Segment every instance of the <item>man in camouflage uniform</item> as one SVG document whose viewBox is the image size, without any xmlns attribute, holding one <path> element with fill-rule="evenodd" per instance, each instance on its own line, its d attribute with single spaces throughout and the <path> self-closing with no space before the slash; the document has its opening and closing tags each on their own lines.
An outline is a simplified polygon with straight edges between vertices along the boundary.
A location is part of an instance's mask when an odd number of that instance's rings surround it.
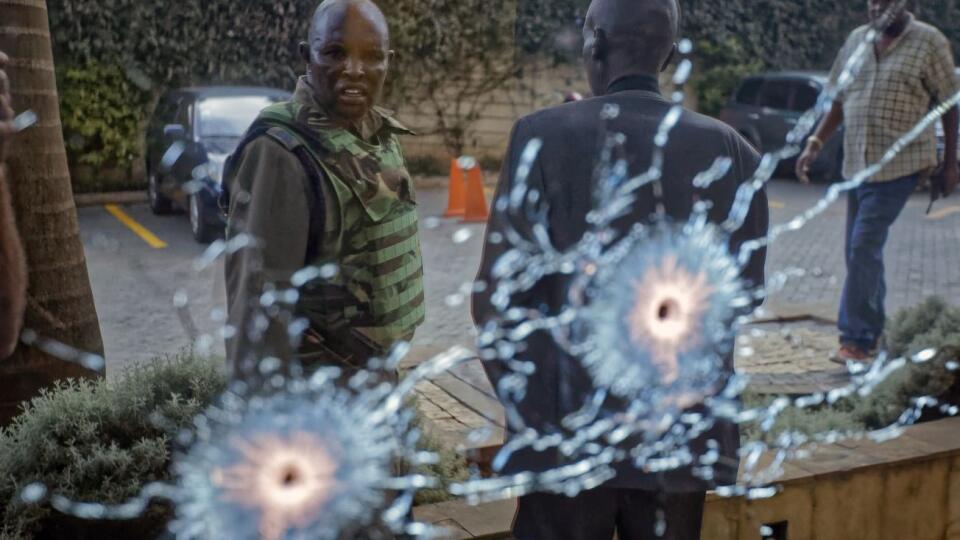
<svg viewBox="0 0 960 540">
<path fill-rule="evenodd" d="M 414 190 L 396 135 L 410 132 L 374 103 L 380 97 L 391 54 L 387 25 L 382 12 L 368 0 L 326 0 L 316 9 L 308 41 L 299 46 L 308 67 L 307 75 L 299 80 L 292 100 L 265 108 L 227 165 L 224 182 L 228 204 L 227 240 L 240 243 L 248 238 L 253 244 L 228 255 L 225 268 L 228 299 L 228 362 L 235 378 L 254 379 L 263 358 L 298 359 L 307 368 L 333 364 L 343 368 L 345 377 L 365 366 L 370 358 L 384 355 L 397 341 L 410 340 L 424 316 L 422 270 Z"/>
</svg>

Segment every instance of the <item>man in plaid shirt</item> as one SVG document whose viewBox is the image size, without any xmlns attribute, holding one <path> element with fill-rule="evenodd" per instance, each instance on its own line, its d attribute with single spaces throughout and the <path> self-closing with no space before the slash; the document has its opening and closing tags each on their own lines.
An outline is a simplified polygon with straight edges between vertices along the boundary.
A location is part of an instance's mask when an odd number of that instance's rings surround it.
<svg viewBox="0 0 960 540">
<path fill-rule="evenodd" d="M 915 19 L 903 0 L 868 0 L 871 23 L 853 31 L 837 57 L 831 75 L 831 82 L 837 82 L 848 60 L 872 27 L 882 31 L 852 84 L 840 93 L 828 113 L 807 141 L 806 148 L 797 162 L 797 176 L 806 183 L 809 169 L 823 145 L 842 123 L 845 127 L 843 176 L 850 180 L 873 163 L 879 162 L 892 145 L 914 127 L 934 105 L 948 100 L 960 91 L 949 40 L 934 27 Z M 846 244 L 847 275 L 839 312 L 840 348 L 833 359 L 842 363 L 849 361 L 868 362 L 873 356 L 885 324 L 884 300 L 886 289 L 884 278 L 883 249 L 889 230 L 915 189 L 920 178 L 930 175 L 937 166 L 936 139 L 932 126 L 904 149 L 883 168 L 849 193 Z M 952 192 L 958 184 L 957 147 L 958 121 L 957 107 L 953 107 L 942 118 L 946 145 L 942 176 L 945 194 Z"/>
</svg>

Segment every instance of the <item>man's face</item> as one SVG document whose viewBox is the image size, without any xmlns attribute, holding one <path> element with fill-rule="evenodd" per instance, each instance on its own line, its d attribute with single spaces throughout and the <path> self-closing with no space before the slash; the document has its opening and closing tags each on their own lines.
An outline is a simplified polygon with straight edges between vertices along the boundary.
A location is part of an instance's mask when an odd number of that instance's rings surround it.
<svg viewBox="0 0 960 540">
<path fill-rule="evenodd" d="M 868 0 L 868 10 L 871 21 L 875 24 L 879 23 L 881 19 L 891 6 L 897 4 L 900 0 Z M 890 21 L 896 20 L 905 10 L 905 3 L 893 13 Z"/>
<path fill-rule="evenodd" d="M 363 9 L 349 4 L 344 9 L 331 12 L 321 24 L 310 47 L 308 70 L 315 93 L 315 99 L 336 118 L 353 121 L 363 118 L 380 98 L 391 54 L 389 50 L 386 32 Z"/>
</svg>

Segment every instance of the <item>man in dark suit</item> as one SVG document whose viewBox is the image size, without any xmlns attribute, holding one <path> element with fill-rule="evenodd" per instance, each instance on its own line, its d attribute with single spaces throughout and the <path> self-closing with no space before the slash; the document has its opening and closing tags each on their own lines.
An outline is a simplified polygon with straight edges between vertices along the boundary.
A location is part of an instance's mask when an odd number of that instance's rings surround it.
<svg viewBox="0 0 960 540">
<path fill-rule="evenodd" d="M 540 138 L 543 145 L 526 182 L 540 193 L 551 243 L 562 251 L 575 244 L 589 227 L 585 217 L 592 210 L 600 151 L 609 133 L 623 133 L 622 154 L 627 158 L 630 177 L 651 167 L 656 131 L 673 104 L 660 95 L 657 76 L 671 60 L 679 30 L 679 7 L 675 0 L 592 0 L 584 25 L 586 71 L 595 97 L 545 110 L 521 119 L 514 126 L 495 198 L 511 194 L 521 156 L 529 141 Z M 696 459 L 710 447 L 719 449 L 720 459 L 712 468 L 713 475 L 694 474 L 695 464 L 655 474 L 636 469 L 631 463 L 618 464 L 616 478 L 572 498 L 553 493 L 535 493 L 520 497 L 513 531 L 518 540 L 608 540 L 617 532 L 620 539 L 699 539 L 705 491 L 713 486 L 736 483 L 739 437 L 736 425 L 720 419 L 689 447 Z M 697 199 L 713 202 L 707 218 L 717 224 L 729 215 L 739 185 L 750 178 L 760 162 L 757 154 L 730 126 L 685 110 L 670 135 L 663 162 L 662 195 L 649 185 L 640 189 L 629 215 L 615 223 L 623 234 L 633 223 L 649 223 L 660 202 L 671 220 L 682 223 L 690 217 Z M 549 332 L 538 331 L 527 337 L 516 358 L 533 363 L 536 369 L 529 377 L 523 399 L 514 404 L 525 425 L 544 433 L 564 433 L 562 419 L 584 407 L 593 392 L 590 376 L 582 364 L 555 343 Z M 474 295 L 472 309 L 475 322 L 481 327 L 497 315 L 490 298 L 497 284 L 492 267 L 509 248 L 507 230 L 529 232 L 529 224 L 496 209 L 490 220 L 478 281 L 488 285 Z M 550 276 L 541 280 L 528 292 L 513 298 L 511 306 L 558 313 L 567 301 L 569 278 Z M 555 451 L 529 448 L 513 453 L 498 473 L 546 472 L 571 462 Z M 761 189 L 753 198 L 743 225 L 729 239 L 731 253 L 746 240 L 765 236 L 769 222 L 766 195 Z M 763 285 L 765 252 L 759 249 L 742 268 L 741 277 L 747 288 Z M 724 176 L 706 188 L 693 187 L 693 178 L 723 156 L 731 159 L 732 165 Z M 495 387 L 505 373 L 495 351 L 483 351 L 486 369 Z M 723 377 L 733 373 L 733 354 L 725 354 Z M 605 413 L 614 415 L 622 405 L 608 399 Z M 667 526 L 662 536 L 655 535 L 659 525 Z"/>
</svg>

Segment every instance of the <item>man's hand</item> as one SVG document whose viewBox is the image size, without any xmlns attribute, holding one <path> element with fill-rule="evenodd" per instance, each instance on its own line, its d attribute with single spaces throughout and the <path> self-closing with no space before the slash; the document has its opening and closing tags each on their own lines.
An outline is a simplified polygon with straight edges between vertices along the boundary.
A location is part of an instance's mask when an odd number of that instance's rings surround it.
<svg viewBox="0 0 960 540">
<path fill-rule="evenodd" d="M 9 60 L 6 54 L 0 51 L 0 166 L 5 161 L 8 144 L 13 135 L 16 131 L 13 124 L 14 114 L 10 92 L 9 80 L 4 70 Z"/>
<path fill-rule="evenodd" d="M 809 177 L 809 173 L 811 166 L 816 160 L 819 154 L 820 150 L 814 143 L 809 143 L 809 141 L 804 150 L 796 162 L 796 175 L 800 182 L 804 184 L 809 184 L 811 181 Z"/>
</svg>

